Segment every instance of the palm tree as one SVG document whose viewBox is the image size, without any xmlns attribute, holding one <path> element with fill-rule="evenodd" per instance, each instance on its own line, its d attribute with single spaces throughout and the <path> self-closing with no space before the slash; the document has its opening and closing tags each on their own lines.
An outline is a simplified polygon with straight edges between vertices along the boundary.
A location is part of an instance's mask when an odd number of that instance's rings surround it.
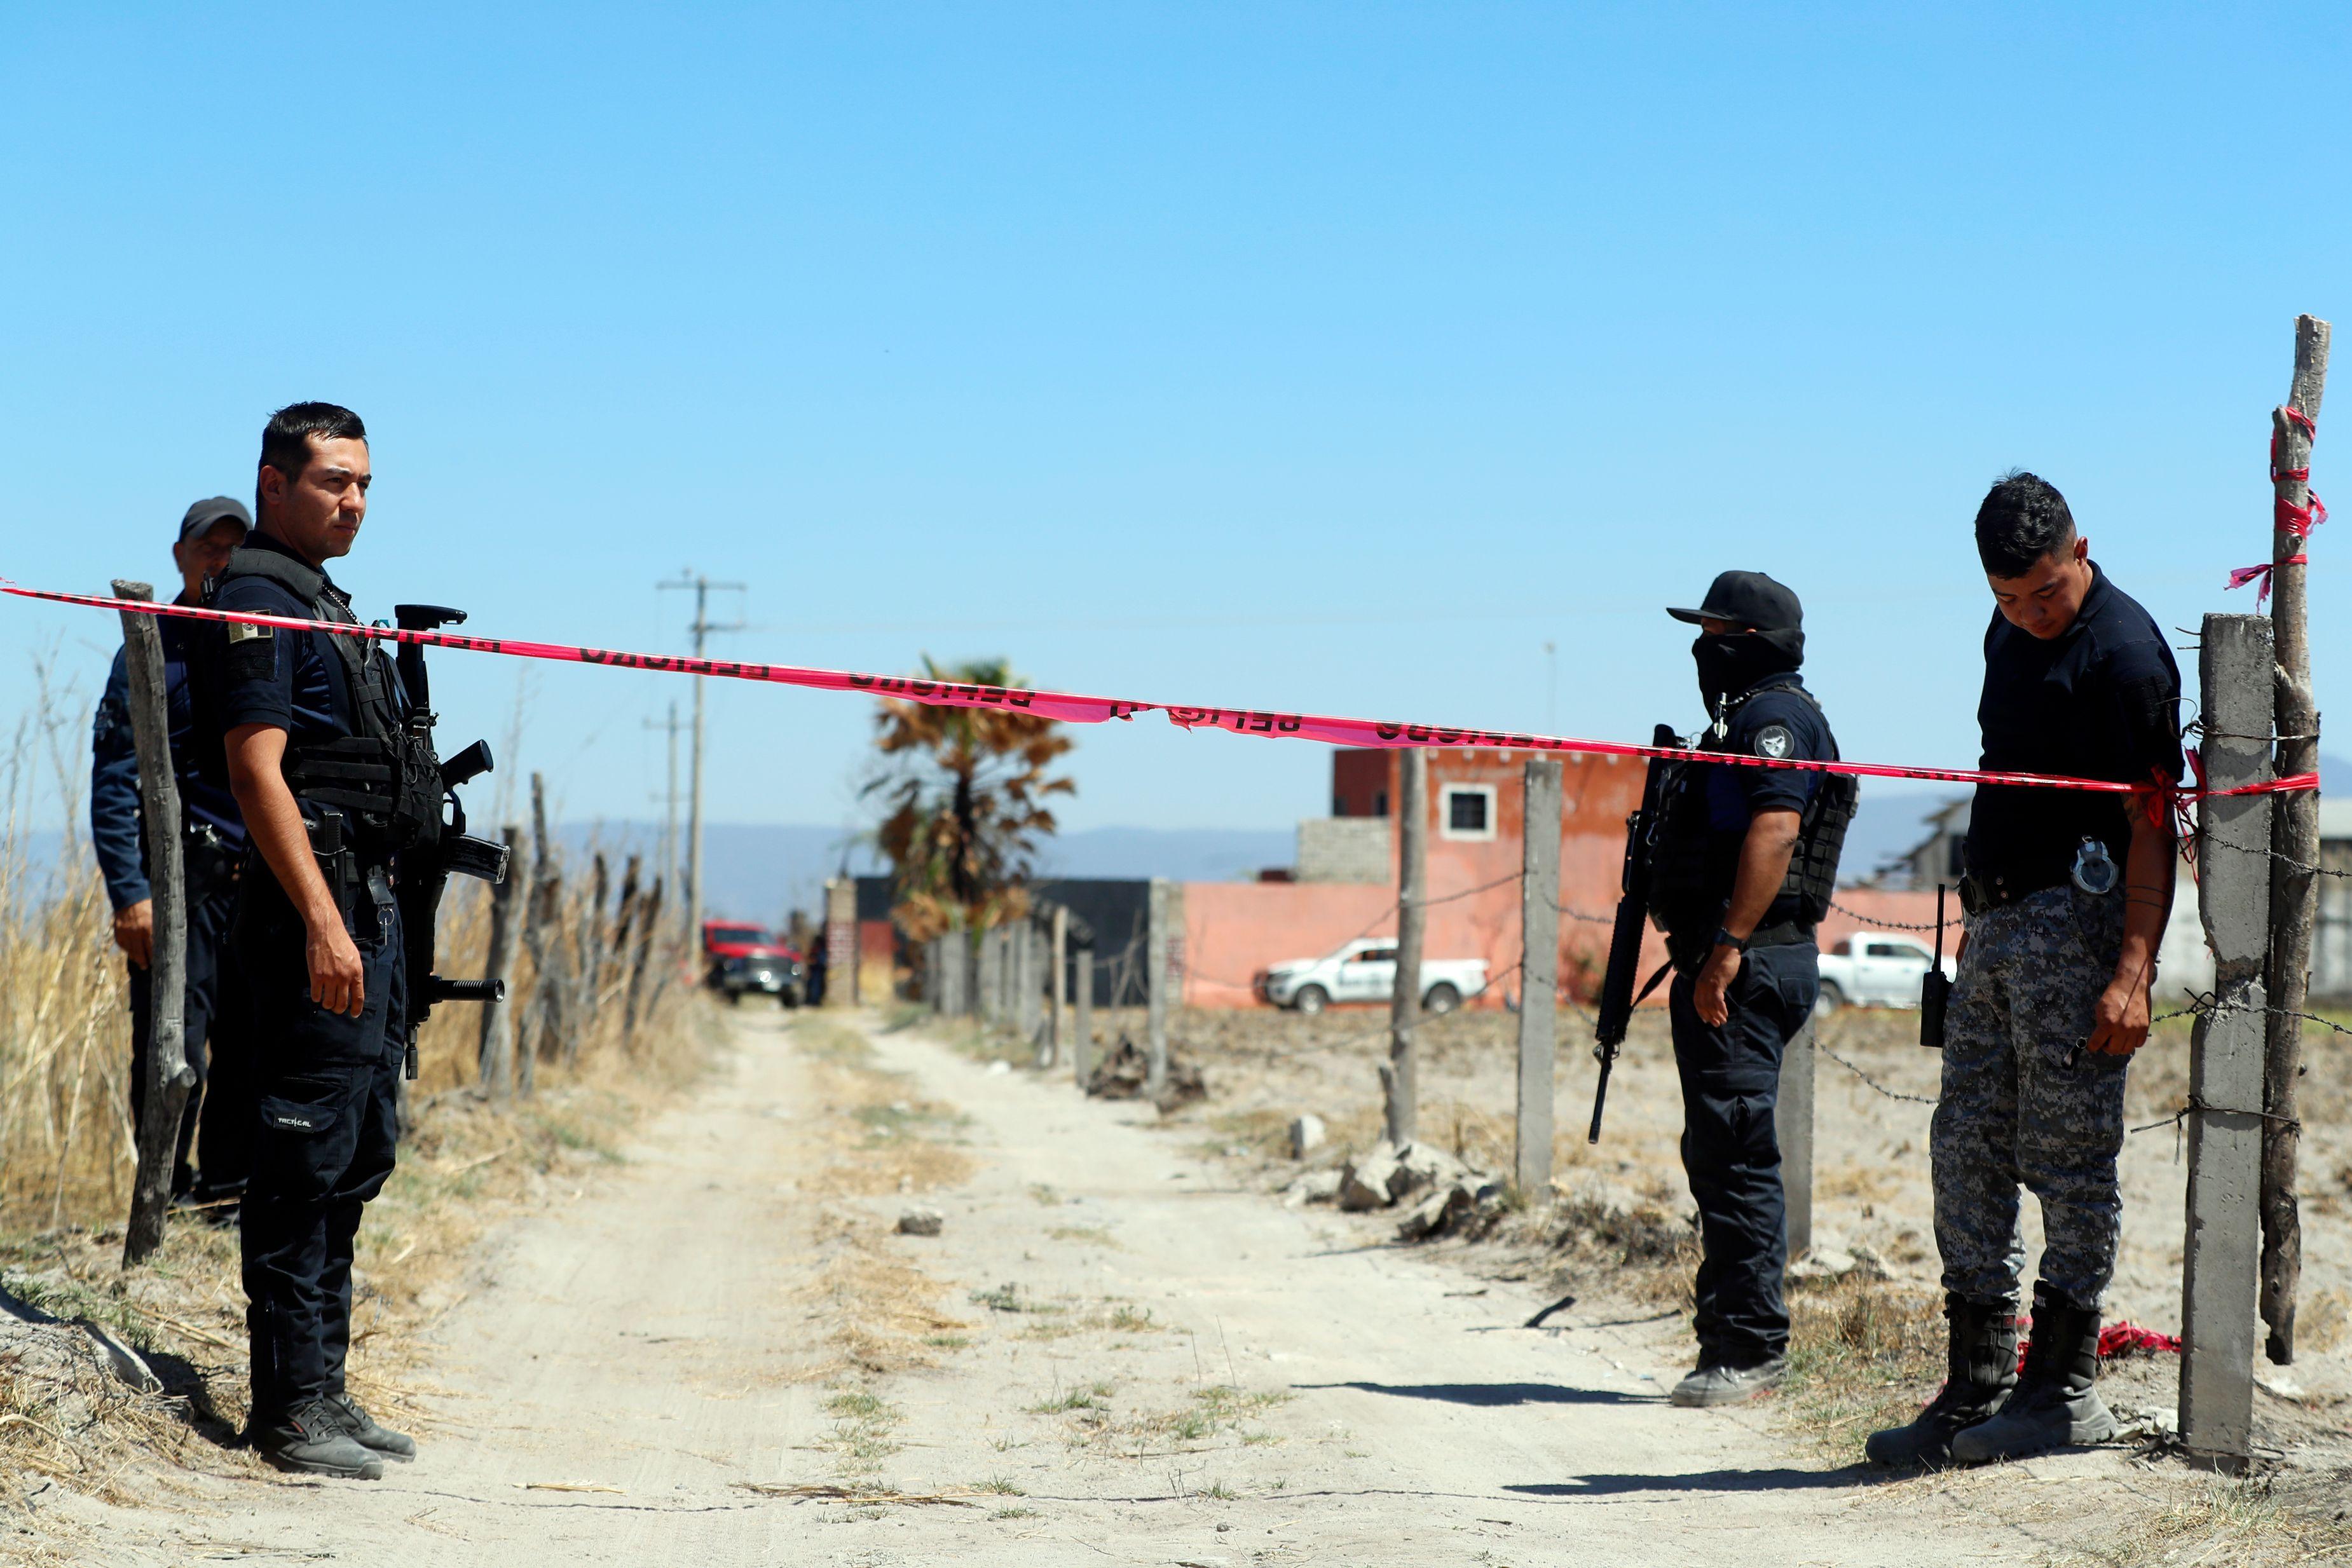
<svg viewBox="0 0 2352 1568">
<path fill-rule="evenodd" d="M 1055 831 L 1048 798 L 1076 792 L 1071 778 L 1046 776 L 1049 765 L 1074 747 L 1057 722 L 1010 708 L 939 706 L 885 697 L 877 716 L 877 768 L 862 793 L 880 796 L 890 810 L 877 832 L 877 843 L 897 870 L 902 926 L 919 941 L 955 925 L 975 926 L 1021 914 L 1027 905 L 1022 884 L 1039 839 Z M 1003 659 L 971 661 L 944 669 L 924 655 L 923 677 L 943 683 L 1018 689 L 1024 685 Z"/>
</svg>

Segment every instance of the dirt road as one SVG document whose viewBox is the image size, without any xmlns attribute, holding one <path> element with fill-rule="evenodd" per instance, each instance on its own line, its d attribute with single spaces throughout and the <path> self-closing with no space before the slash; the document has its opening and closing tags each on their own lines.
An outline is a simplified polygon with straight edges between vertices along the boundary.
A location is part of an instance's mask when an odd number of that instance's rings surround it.
<svg viewBox="0 0 2352 1568">
<path fill-rule="evenodd" d="M 814 1025 L 747 1013 L 732 1057 L 695 1097 L 653 1123 L 622 1166 L 501 1231 L 430 1347 L 424 1380 L 441 1390 L 421 1458 L 374 1485 L 211 1481 L 165 1511 L 83 1511 L 93 1563 L 289 1557 L 377 1564 L 749 1563 L 1597 1563 L 1888 1564 L 2035 1561 L 2050 1539 L 1938 1484 L 1875 1493 L 1777 1439 L 1761 1412 L 1678 1412 L 1662 1396 L 1682 1367 L 1681 1331 L 1580 1304 L 1543 1332 L 1517 1327 L 1544 1302 L 1519 1286 L 1478 1281 L 1410 1251 L 1374 1246 L 1328 1211 L 1293 1211 L 1230 1180 L 1147 1107 L 1083 1102 L 1065 1082 L 982 1067 L 919 1035 L 858 1025 L 873 1051 L 856 1070 L 893 1100 L 844 1094 L 837 1069 L 805 1048 Z M 835 1179 L 847 1128 L 867 1147 L 926 1141 L 954 1181 L 919 1197 L 844 1192 Z M 887 1234 L 910 1200 L 943 1212 L 938 1239 Z M 910 1310 L 927 1330 L 890 1341 L 934 1364 L 910 1367 L 877 1348 Z"/>
</svg>

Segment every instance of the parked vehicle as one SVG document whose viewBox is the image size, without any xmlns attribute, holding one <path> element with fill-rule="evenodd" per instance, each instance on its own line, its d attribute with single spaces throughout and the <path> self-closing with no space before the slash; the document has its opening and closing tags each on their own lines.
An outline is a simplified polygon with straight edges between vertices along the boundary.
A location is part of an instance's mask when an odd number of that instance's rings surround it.
<svg viewBox="0 0 2352 1568">
<path fill-rule="evenodd" d="M 1842 939 L 1818 958 L 1821 982 L 1817 1011 L 1829 1012 L 1844 1006 L 1917 1008 L 1924 978 L 1935 960 L 1928 946 L 1910 936 L 1864 931 Z M 1948 956 L 1942 967 L 1948 976 L 1956 975 L 1957 961 Z"/>
<path fill-rule="evenodd" d="M 705 985 L 725 995 L 731 1004 L 739 1004 L 746 992 L 774 996 L 782 1007 L 799 1007 L 806 998 L 807 977 L 801 953 L 761 927 L 713 919 L 703 924 L 703 948 L 707 962 Z"/>
<path fill-rule="evenodd" d="M 1312 1015 L 1335 1003 L 1388 1001 L 1394 993 L 1397 947 L 1394 938 L 1364 938 L 1349 942 L 1337 952 L 1322 957 L 1290 960 L 1272 966 L 1257 978 L 1256 991 L 1269 1004 Z M 1423 1011 L 1437 1014 L 1448 1013 L 1487 987 L 1487 965 L 1484 959 L 1423 960 L 1420 971 Z"/>
</svg>

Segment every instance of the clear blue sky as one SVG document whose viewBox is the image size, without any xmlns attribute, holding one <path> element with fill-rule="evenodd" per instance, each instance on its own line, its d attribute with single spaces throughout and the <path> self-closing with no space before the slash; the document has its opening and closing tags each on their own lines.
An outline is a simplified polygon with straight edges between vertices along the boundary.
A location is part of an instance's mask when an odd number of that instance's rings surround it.
<svg viewBox="0 0 2352 1568">
<path fill-rule="evenodd" d="M 1806 600 L 1814 679 L 1851 758 L 1967 763 L 1988 602 L 1967 527 L 1986 482 L 2023 464 L 2065 490 L 2098 558 L 2168 626 L 2252 603 L 2221 576 L 2266 553 L 2265 418 L 2285 389 L 2295 311 L 2347 319 L 2346 28 L 2333 8 L 880 5 L 820 6 L 18 10 L 0 37 L 0 573 L 70 590 L 157 571 L 178 510 L 199 494 L 248 491 L 260 423 L 278 402 L 319 396 L 357 407 L 373 432 L 374 505 L 344 580 L 373 614 L 404 598 L 466 605 L 482 631 L 625 646 L 680 647 L 685 606 L 652 585 L 687 565 L 753 585 L 731 655 L 876 670 L 1001 652 L 1037 683 L 1118 695 L 1527 727 L 1547 724 L 1546 640 L 1559 646 L 1555 731 L 1626 737 L 1698 716 L 1683 629 L 1659 613 L 1729 565 L 1770 570 Z M 446 654 L 436 673 L 449 742 L 504 734 L 524 697 L 523 764 L 550 769 L 570 817 L 651 815 L 661 740 L 640 727 L 684 682 Z M 1072 825 L 1275 826 L 1328 809 L 1321 748 L 1181 734 L 1155 722 L 1082 733 Z M 716 686 L 711 816 L 739 821 L 848 822 L 869 711 L 848 697 Z M 89 689 L 116 633 L 103 616 L 0 603 L 0 712 L 22 711 L 44 646 Z M 2341 643 L 2352 540 L 2316 540 L 2314 600 L 2323 701 L 2352 674 Z M 2352 502 L 2344 422 L 2323 419 L 2315 482 Z"/>
</svg>

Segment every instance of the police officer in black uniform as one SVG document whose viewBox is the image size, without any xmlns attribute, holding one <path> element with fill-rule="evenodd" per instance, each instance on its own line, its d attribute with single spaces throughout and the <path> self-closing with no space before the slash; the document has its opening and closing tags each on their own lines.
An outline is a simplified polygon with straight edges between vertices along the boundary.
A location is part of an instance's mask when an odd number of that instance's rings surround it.
<svg viewBox="0 0 2352 1568">
<path fill-rule="evenodd" d="M 1702 1227 L 1703 1258 L 1695 1281 L 1698 1365 L 1670 1394 L 1676 1406 L 1714 1406 L 1751 1398 L 1783 1378 L 1789 1322 L 1781 1290 L 1786 1255 L 1784 1202 L 1774 1118 L 1782 1050 L 1812 1012 L 1819 988 L 1814 925 L 1823 913 L 1854 797 L 1853 780 L 1810 770 L 1728 764 L 1689 764 L 1676 768 L 1664 795 L 1658 842 L 1653 853 L 1652 906 L 1675 965 L 1669 1014 L 1686 1117 L 1681 1152 Z M 1702 629 L 1692 649 L 1712 722 L 1696 748 L 1774 760 L 1833 760 L 1838 749 L 1824 715 L 1798 675 L 1803 651 L 1801 605 L 1794 592 L 1760 572 L 1727 571 L 1715 580 L 1701 607 L 1667 612 Z"/>
<path fill-rule="evenodd" d="M 245 875 L 234 940 L 254 1006 L 257 1121 L 241 1233 L 253 1383 L 247 1439 L 280 1468 L 340 1478 L 379 1479 L 383 1459 L 413 1458 L 414 1441 L 373 1421 L 345 1390 L 353 1245 L 362 1209 L 394 1167 L 397 1078 L 404 1057 L 403 936 L 392 882 L 404 823 L 398 741 L 401 699 L 390 662 L 372 641 L 326 633 L 235 624 L 217 629 L 207 668 L 227 776 L 258 859 Z M 354 622 L 348 599 L 325 575 L 325 563 L 350 551 L 366 512 L 371 462 L 364 426 L 352 412 L 313 402 L 280 409 L 266 426 L 258 467 L 256 530 L 215 581 L 210 602 L 223 610 Z"/>
</svg>

